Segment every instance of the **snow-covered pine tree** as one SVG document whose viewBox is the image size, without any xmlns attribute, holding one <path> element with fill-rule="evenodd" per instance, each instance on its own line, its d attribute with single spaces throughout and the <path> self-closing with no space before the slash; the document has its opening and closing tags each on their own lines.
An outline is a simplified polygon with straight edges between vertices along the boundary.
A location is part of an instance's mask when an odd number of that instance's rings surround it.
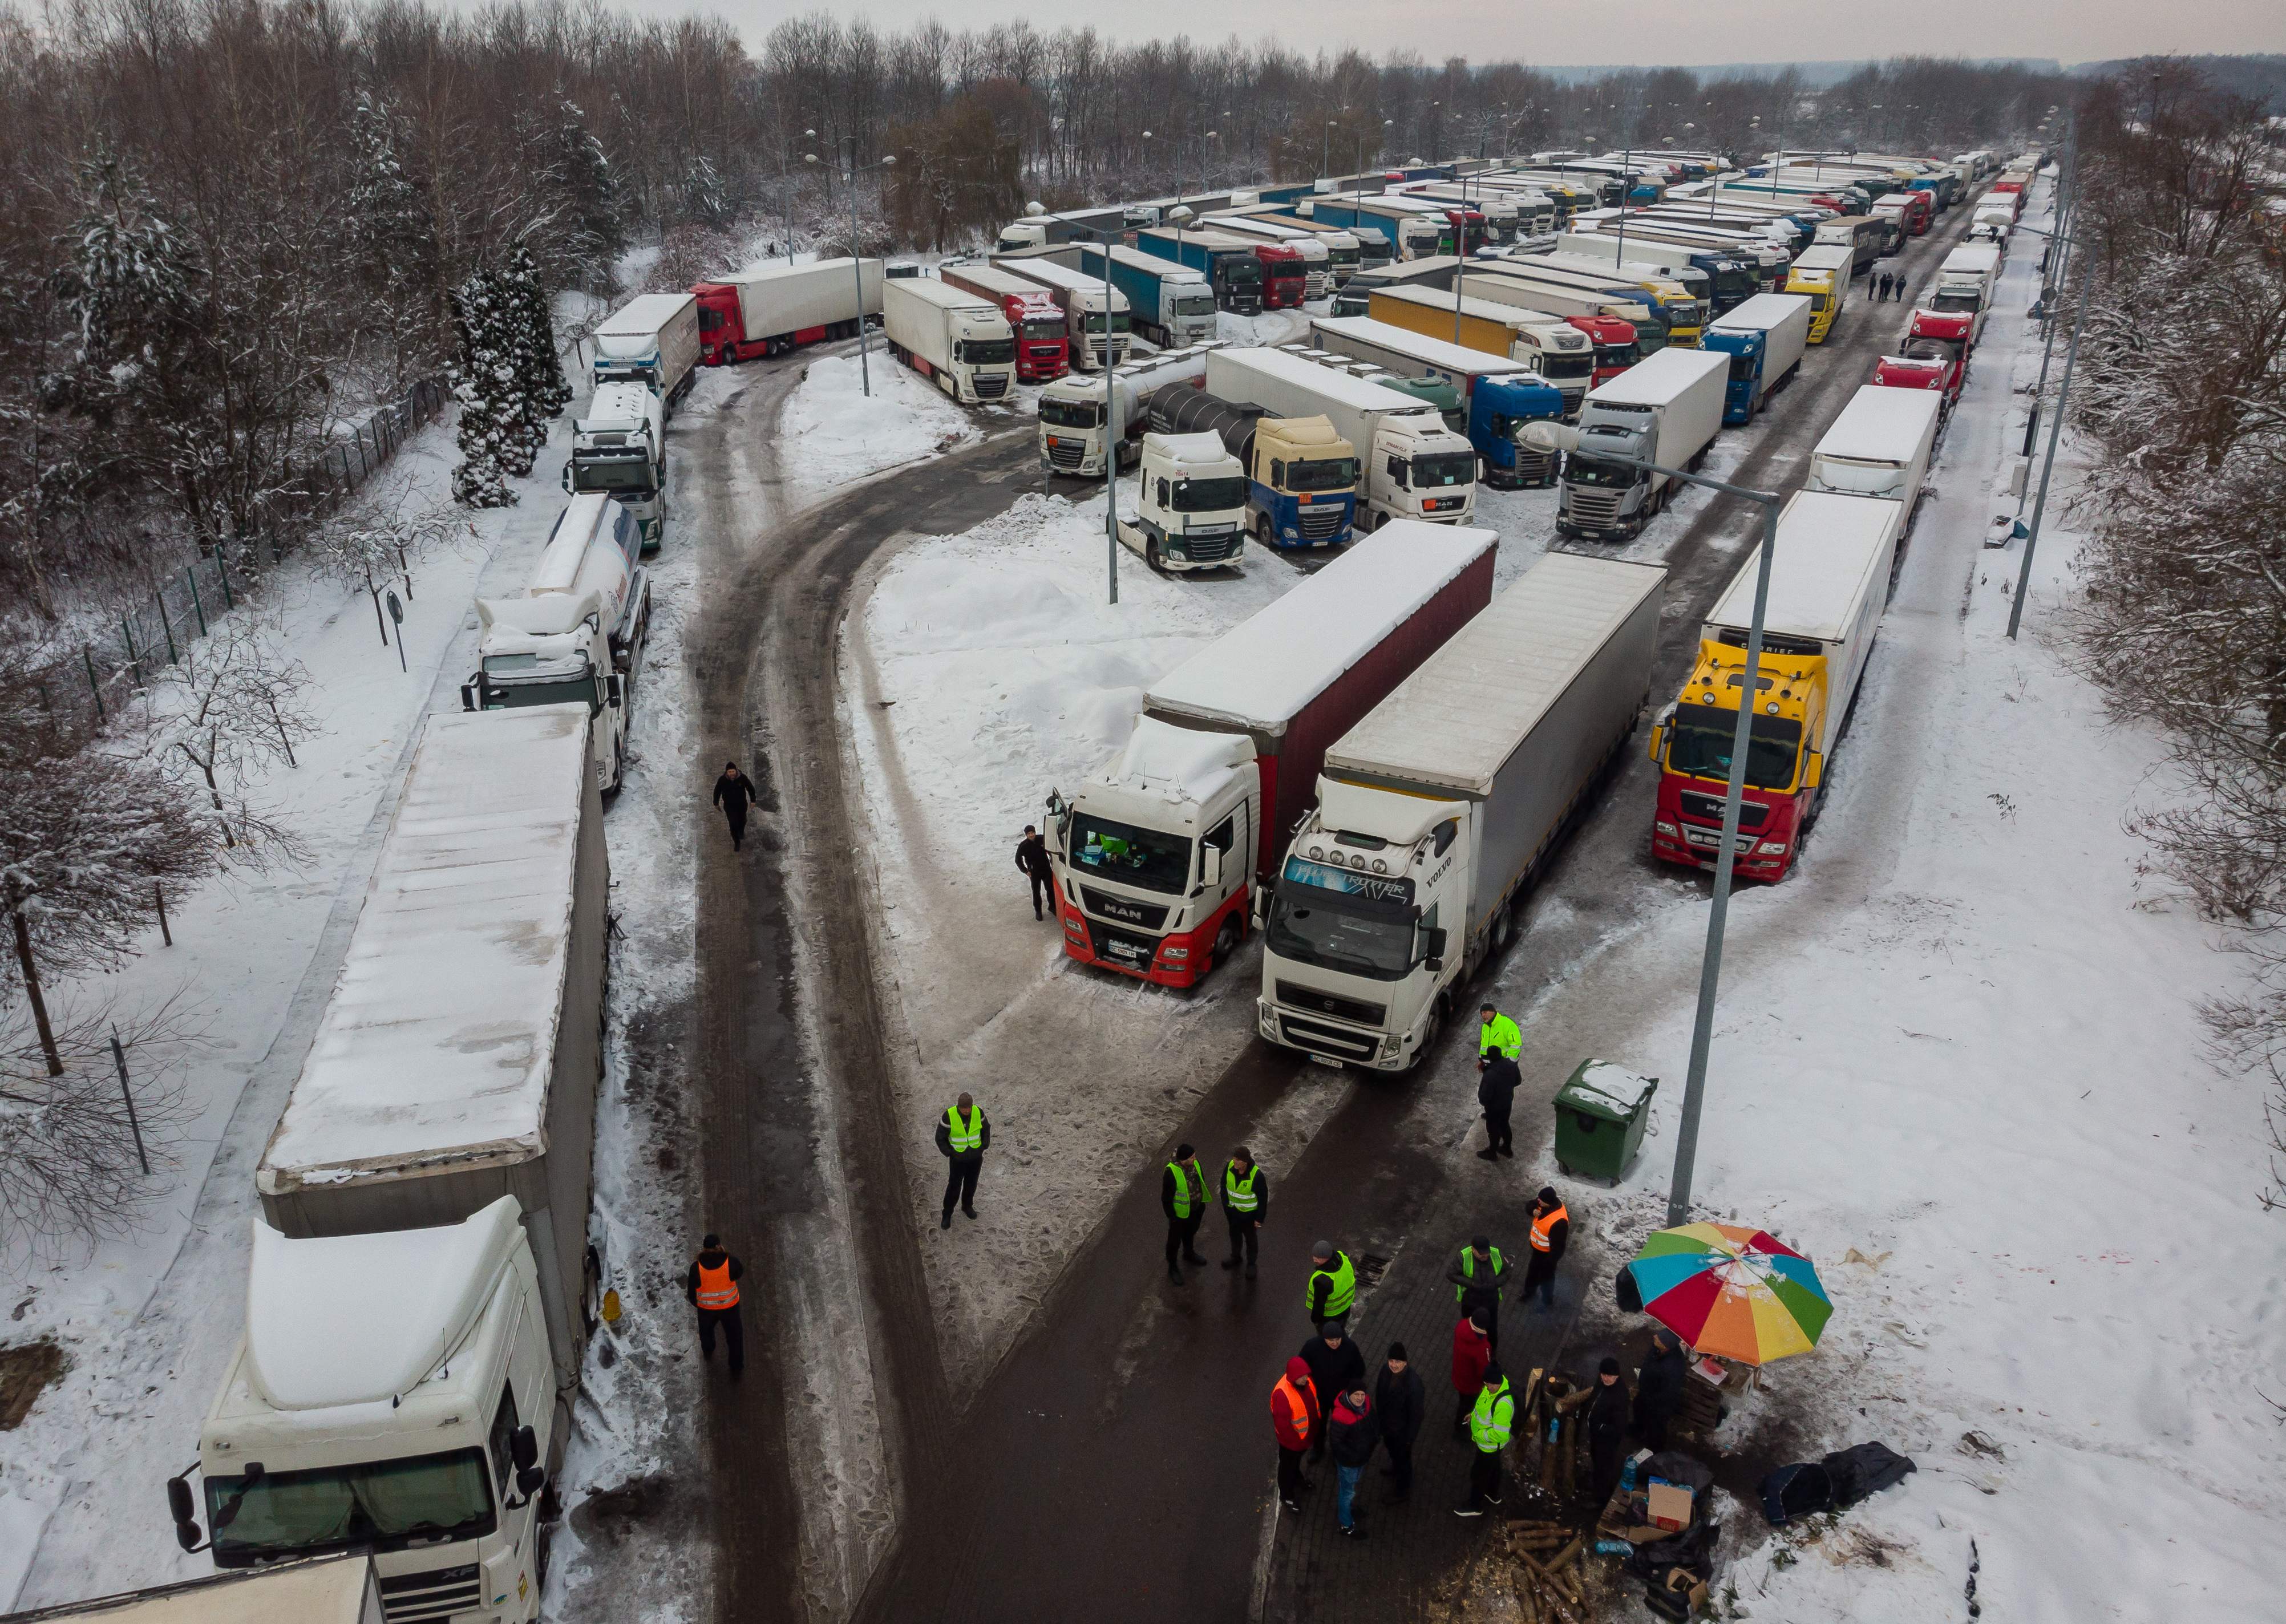
<svg viewBox="0 0 2286 1624">
<path fill-rule="evenodd" d="M 683 215 L 687 220 L 718 228 L 728 225 L 732 212 L 727 191 L 718 169 L 705 154 L 698 154 L 686 168 L 679 188 Z"/>
<path fill-rule="evenodd" d="M 617 176 L 600 141 L 586 128 L 584 110 L 567 99 L 561 100 L 552 173 L 564 191 L 569 204 L 571 248 L 573 256 L 596 272 L 605 271 L 626 248 L 627 232 L 619 216 L 619 189 Z"/>
<path fill-rule="evenodd" d="M 344 226 L 353 260 L 380 304 L 383 333 L 398 336 L 399 354 L 424 350 L 435 335 L 436 239 L 432 222 L 420 190 L 405 171 L 401 154 L 406 138 L 402 121 L 385 99 L 361 91 L 350 114 L 348 131 L 352 159 Z"/>
<path fill-rule="evenodd" d="M 535 455 L 545 444 L 550 425 L 570 403 L 572 390 L 565 379 L 557 345 L 549 299 L 533 258 L 521 243 L 509 253 L 500 274 L 516 310 L 516 362 L 525 407 L 524 432 Z"/>
<path fill-rule="evenodd" d="M 458 438 L 462 459 L 453 473 L 453 496 L 464 505 L 481 508 L 510 505 L 517 499 L 506 482 L 510 475 L 529 472 L 532 457 L 524 430 L 524 410 L 515 359 L 511 311 L 500 279 L 488 270 L 477 269 L 450 296 L 459 352 L 452 374 L 453 390 L 461 408 Z"/>
</svg>

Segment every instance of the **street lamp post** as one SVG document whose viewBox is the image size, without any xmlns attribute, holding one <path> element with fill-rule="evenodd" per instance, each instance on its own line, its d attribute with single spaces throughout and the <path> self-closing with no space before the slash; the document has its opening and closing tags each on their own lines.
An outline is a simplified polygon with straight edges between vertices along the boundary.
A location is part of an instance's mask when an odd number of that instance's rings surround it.
<svg viewBox="0 0 2286 1624">
<path fill-rule="evenodd" d="M 850 248 L 856 296 L 861 367 L 861 388 L 863 395 L 870 398 L 870 368 L 863 286 L 863 257 L 859 238 L 856 180 L 861 172 L 894 168 L 895 162 L 895 154 L 886 154 L 874 164 L 861 166 L 856 163 L 856 137 L 843 137 L 840 144 L 847 148 L 847 177 L 851 221 Z M 816 154 L 805 154 L 806 162 L 815 164 L 820 162 Z"/>
<path fill-rule="evenodd" d="M 1118 602 L 1118 539 L 1116 508 L 1117 453 L 1121 436 L 1111 336 L 1111 314 L 1114 288 L 1110 275 L 1113 246 L 1123 243 L 1123 230 L 1098 231 L 1093 234 L 1100 240 L 1104 249 L 1104 363 L 1101 374 L 1105 389 L 1104 466 L 1107 508 L 1107 545 L 1108 602 L 1115 606 Z M 1083 312 L 1081 343 L 1086 343 L 1085 320 Z"/>
<path fill-rule="evenodd" d="M 1738 837 L 1746 765 L 1749 749 L 1778 516 L 1785 498 L 1781 493 L 1733 485 L 1646 461 L 1598 457 L 1756 502 L 1763 510 L 1756 583 L 1713 886 L 1713 891 L 1666 1225 L 1675 1228 L 1688 1222 L 1696 1149 Z M 1525 427 L 1520 438 L 1542 453 L 1575 450 L 1580 439 L 1577 428 L 1540 421 Z"/>
</svg>

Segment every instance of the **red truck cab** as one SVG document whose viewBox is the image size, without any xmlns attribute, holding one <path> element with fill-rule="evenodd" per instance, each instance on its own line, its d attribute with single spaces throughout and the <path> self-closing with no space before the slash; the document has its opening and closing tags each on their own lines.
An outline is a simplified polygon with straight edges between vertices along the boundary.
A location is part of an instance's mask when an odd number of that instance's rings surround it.
<svg viewBox="0 0 2286 1624">
<path fill-rule="evenodd" d="M 1256 246 L 1255 252 L 1261 265 L 1264 280 L 1264 308 L 1300 308 L 1305 301 L 1306 271 L 1299 250 L 1289 246 L 1264 244 Z"/>
<path fill-rule="evenodd" d="M 1004 311 L 1016 337 L 1016 369 L 1020 382 L 1049 382 L 1065 375 L 1068 369 L 1068 341 L 1065 314 L 1045 291 L 1009 296 L 1003 301 Z"/>
<path fill-rule="evenodd" d="M 750 336 L 745 334 L 738 289 L 734 284 L 701 282 L 690 289 L 696 300 L 699 321 L 702 364 L 718 366 L 787 352 L 801 345 L 844 335 L 835 329 L 846 327 L 849 335 L 855 332 L 854 324 L 826 324 L 784 335 Z"/>
<path fill-rule="evenodd" d="M 1947 409 L 1957 403 L 1965 380 L 1967 362 L 1973 336 L 1974 316 L 1921 308 L 1914 310 L 1897 354 L 1879 359 L 1872 380 L 1878 386 L 1939 390 L 1944 396 Z"/>
<path fill-rule="evenodd" d="M 1619 318 L 1604 316 L 1567 317 L 1567 322 L 1588 335 L 1594 348 L 1594 367 L 1590 387 L 1598 387 L 1620 374 L 1640 359 L 1637 335 L 1632 323 Z"/>
</svg>

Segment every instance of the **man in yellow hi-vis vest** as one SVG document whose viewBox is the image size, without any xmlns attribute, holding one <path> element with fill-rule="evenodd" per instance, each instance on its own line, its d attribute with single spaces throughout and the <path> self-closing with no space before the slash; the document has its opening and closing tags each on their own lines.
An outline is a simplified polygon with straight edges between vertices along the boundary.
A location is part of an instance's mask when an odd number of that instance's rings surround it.
<svg viewBox="0 0 2286 1624">
<path fill-rule="evenodd" d="M 1165 1251 L 1169 1279 L 1175 1284 L 1184 1283 L 1180 1263 L 1185 1261 L 1202 1267 L 1207 1260 L 1195 1250 L 1194 1240 L 1208 1209 L 1209 1194 L 1206 1177 L 1191 1144 L 1184 1143 L 1178 1146 L 1174 1158 L 1166 1163 L 1162 1182 L 1162 1205 L 1169 1221 Z"/>
<path fill-rule="evenodd" d="M 974 1200 L 983 1153 L 990 1145 L 990 1123 L 969 1093 L 963 1092 L 938 1121 L 935 1131 L 935 1144 L 950 1163 L 940 1227 L 948 1229 L 956 1202 L 968 1218 L 976 1218 Z"/>
</svg>

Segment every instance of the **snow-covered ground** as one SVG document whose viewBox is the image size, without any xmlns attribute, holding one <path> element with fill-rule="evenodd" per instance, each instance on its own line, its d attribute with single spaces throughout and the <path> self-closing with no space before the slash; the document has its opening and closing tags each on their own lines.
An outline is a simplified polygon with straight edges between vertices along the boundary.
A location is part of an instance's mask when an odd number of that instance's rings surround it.
<svg viewBox="0 0 2286 1624">
<path fill-rule="evenodd" d="M 950 400 L 934 385 L 894 359 L 877 340 L 869 355 L 824 356 L 810 363 L 803 382 L 785 405 L 779 432 L 790 453 L 782 460 L 784 475 L 804 495 L 814 497 L 868 475 L 952 450 L 977 438 L 978 415 Z"/>
</svg>

